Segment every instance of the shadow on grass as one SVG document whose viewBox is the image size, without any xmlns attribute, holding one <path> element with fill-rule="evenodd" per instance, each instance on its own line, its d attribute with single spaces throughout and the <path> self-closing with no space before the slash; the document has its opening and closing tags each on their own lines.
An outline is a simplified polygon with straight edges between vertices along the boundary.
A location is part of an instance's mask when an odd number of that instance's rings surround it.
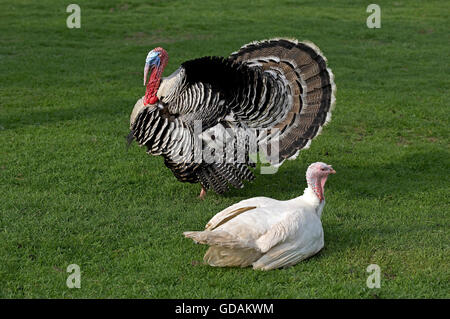
<svg viewBox="0 0 450 319">
<path fill-rule="evenodd" d="M 429 190 L 431 184 L 437 184 L 438 179 L 444 177 L 441 172 L 448 171 L 450 165 L 448 152 L 442 151 L 433 151 L 431 152 L 418 152 L 398 157 L 393 157 L 391 162 L 387 163 L 364 162 L 359 166 L 348 166 L 345 162 L 333 161 L 333 167 L 337 170 L 337 174 L 331 177 L 327 185 L 327 190 L 337 189 L 349 199 L 366 198 L 382 198 L 388 196 L 395 197 Z M 285 166 L 280 168 L 276 174 L 265 175 L 259 174 L 259 169 L 255 172 L 256 177 L 255 181 L 246 184 L 243 189 L 234 189 L 222 196 L 229 198 L 238 196 L 246 198 L 260 196 L 272 197 L 278 199 L 291 199 L 286 195 L 300 196 L 306 186 L 305 172 L 309 164 L 304 162 L 292 164 L 288 162 Z"/>
<path fill-rule="evenodd" d="M 383 198 L 387 197 L 394 198 L 416 193 L 431 191 L 434 187 L 439 188 L 441 184 L 438 183 L 439 180 L 447 177 L 441 176 L 443 172 L 449 169 L 449 153 L 441 150 L 436 151 L 408 153 L 400 157 L 393 157 L 391 162 L 382 164 L 372 163 L 355 167 L 347 167 L 343 166 L 339 171 L 342 173 L 333 186 L 333 187 L 346 190 L 345 194 L 348 199 L 365 198 Z"/>
</svg>

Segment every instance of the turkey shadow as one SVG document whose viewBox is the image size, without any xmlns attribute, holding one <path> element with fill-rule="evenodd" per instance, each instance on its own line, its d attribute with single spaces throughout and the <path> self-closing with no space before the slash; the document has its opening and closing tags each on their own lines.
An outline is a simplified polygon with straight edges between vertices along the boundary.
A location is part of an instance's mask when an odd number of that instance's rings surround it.
<svg viewBox="0 0 450 319">
<path fill-rule="evenodd" d="M 256 178 L 253 181 L 244 183 L 245 187 L 241 189 L 237 189 L 230 187 L 230 191 L 222 195 L 227 198 L 236 197 L 244 197 L 246 198 L 262 196 L 281 200 L 285 200 L 302 195 L 304 190 L 307 186 L 306 182 L 305 173 L 309 164 L 301 162 L 294 165 L 286 165 L 286 163 L 279 167 L 277 172 L 273 174 L 261 174 L 261 169 L 259 164 L 253 171 Z"/>
<path fill-rule="evenodd" d="M 439 185 L 438 181 L 448 177 L 442 173 L 448 171 L 450 165 L 449 158 L 449 153 L 441 150 L 426 152 L 424 151 L 411 153 L 398 157 L 393 157 L 390 162 L 381 164 L 375 163 L 353 167 L 337 164 L 340 174 L 333 183 L 333 188 L 346 191 L 340 193 L 348 199 L 365 198 L 379 198 L 404 196 L 413 193 L 417 193 L 429 190 L 431 185 L 436 189 Z M 443 190 L 446 186 L 445 183 L 441 183 Z"/>
<path fill-rule="evenodd" d="M 330 177 L 325 188 L 326 194 L 333 189 L 339 189 L 340 196 L 350 199 L 391 197 L 406 195 L 410 193 L 426 191 L 432 184 L 435 189 L 437 181 L 447 177 L 443 172 L 450 168 L 449 153 L 440 150 L 428 152 L 417 152 L 398 157 L 393 157 L 391 162 L 385 163 L 366 162 L 359 165 L 349 165 L 343 159 L 339 160 L 327 159 L 336 170 L 337 174 Z M 302 195 L 306 185 L 305 172 L 310 163 L 301 162 L 297 160 L 283 164 L 276 174 L 260 174 L 256 171 L 256 179 L 248 184 L 248 181 L 243 189 L 232 189 L 222 196 L 227 198 L 236 197 L 242 197 L 246 198 L 259 196 L 272 197 L 276 199 L 285 200 Z M 446 183 L 441 183 L 444 189 Z"/>
</svg>

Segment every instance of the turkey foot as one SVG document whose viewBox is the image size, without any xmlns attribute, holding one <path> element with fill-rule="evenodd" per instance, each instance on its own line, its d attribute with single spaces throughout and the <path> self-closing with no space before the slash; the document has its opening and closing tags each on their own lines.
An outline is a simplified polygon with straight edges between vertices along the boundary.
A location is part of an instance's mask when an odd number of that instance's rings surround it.
<svg viewBox="0 0 450 319">
<path fill-rule="evenodd" d="M 198 197 L 199 199 L 204 200 L 206 195 L 206 191 L 204 187 L 203 186 Z"/>
</svg>

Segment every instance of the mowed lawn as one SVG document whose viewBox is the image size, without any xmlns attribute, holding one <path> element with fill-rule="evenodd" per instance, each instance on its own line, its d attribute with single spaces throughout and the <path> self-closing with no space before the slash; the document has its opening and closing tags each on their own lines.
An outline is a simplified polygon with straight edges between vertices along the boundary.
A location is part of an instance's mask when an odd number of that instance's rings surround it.
<svg viewBox="0 0 450 319">
<path fill-rule="evenodd" d="M 77 1 L 81 8 L 81 29 L 66 28 L 66 8 L 70 1 L 0 1 L 0 298 L 450 298 L 449 228 L 450 224 L 449 95 L 449 21 L 450 3 L 443 1 L 377 1 L 381 8 L 381 29 L 369 29 L 366 25 L 368 1 L 97 1 Z M 272 37 L 288 37 L 312 41 L 322 49 L 334 73 L 337 86 L 337 102 L 331 123 L 297 160 L 286 162 L 275 175 L 260 175 L 242 190 L 234 190 L 223 196 L 209 193 L 204 202 L 197 198 L 201 186 L 178 182 L 159 157 L 150 157 L 134 143 L 127 152 L 125 138 L 128 133 L 129 115 L 136 100 L 144 94 L 142 79 L 145 58 L 149 50 L 162 45 L 171 57 L 164 75 L 170 74 L 185 60 L 208 55 L 226 56 L 246 43 Z M 306 185 L 304 174 L 309 164 L 316 161 L 331 163 L 338 173 L 329 178 L 325 191 L 327 202 L 322 218 L 325 235 L 325 247 L 318 255 L 291 268 L 266 272 L 254 271 L 250 268 L 213 268 L 201 263 L 206 248 L 182 237 L 183 230 L 200 230 L 213 215 L 237 201 L 256 196 L 288 199 L 301 195 Z M 81 289 L 70 289 L 66 286 L 67 266 L 75 263 L 81 268 Z M 381 270 L 381 289 L 369 289 L 366 284 L 369 264 L 378 264 Z"/>
</svg>

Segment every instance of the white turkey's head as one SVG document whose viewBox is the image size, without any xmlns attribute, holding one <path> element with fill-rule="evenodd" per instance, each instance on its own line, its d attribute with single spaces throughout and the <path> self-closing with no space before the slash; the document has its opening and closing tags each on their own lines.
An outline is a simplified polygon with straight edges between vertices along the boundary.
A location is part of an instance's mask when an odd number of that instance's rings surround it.
<svg viewBox="0 0 450 319">
<path fill-rule="evenodd" d="M 306 177 L 308 185 L 314 192 L 316 194 L 320 201 L 324 201 L 324 186 L 329 174 L 334 174 L 337 172 L 331 167 L 332 166 L 322 162 L 315 162 L 309 166 L 306 173 Z"/>
</svg>

